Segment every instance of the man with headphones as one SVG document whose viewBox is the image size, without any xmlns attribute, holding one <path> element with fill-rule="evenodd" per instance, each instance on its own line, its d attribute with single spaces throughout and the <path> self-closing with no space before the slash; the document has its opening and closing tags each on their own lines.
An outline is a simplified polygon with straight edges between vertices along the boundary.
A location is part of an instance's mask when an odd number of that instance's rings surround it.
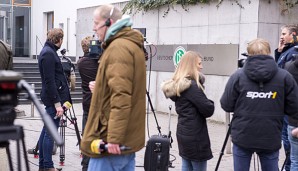
<svg viewBox="0 0 298 171">
<path fill-rule="evenodd" d="M 144 147 L 145 143 L 145 106 L 146 78 L 145 55 L 143 50 L 144 42 L 144 38 L 140 32 L 131 28 L 132 24 L 129 16 L 123 15 L 119 9 L 111 5 L 103 5 L 94 10 L 94 24 L 93 29 L 102 43 L 103 52 L 96 77 L 95 84 L 90 86 L 92 94 L 92 98 L 88 117 L 81 143 L 81 150 L 83 154 L 90 157 L 88 169 L 90 171 L 96 170 L 115 171 L 130 171 L 134 170 L 135 164 L 135 153 Z"/>
</svg>

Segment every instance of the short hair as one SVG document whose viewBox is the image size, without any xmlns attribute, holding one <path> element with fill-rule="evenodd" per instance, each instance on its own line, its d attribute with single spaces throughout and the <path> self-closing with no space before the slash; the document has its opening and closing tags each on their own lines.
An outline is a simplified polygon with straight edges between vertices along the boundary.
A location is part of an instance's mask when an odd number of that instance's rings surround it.
<svg viewBox="0 0 298 171">
<path fill-rule="evenodd" d="M 47 41 L 49 41 L 53 43 L 54 44 L 58 43 L 60 40 L 61 39 L 63 39 L 64 34 L 62 29 L 60 28 L 54 28 L 50 30 L 47 32 Z"/>
<path fill-rule="evenodd" d="M 89 48 L 90 42 L 92 38 L 91 36 L 86 36 L 88 37 L 83 38 L 81 42 L 81 46 L 84 53 L 89 53 Z"/>
<path fill-rule="evenodd" d="M 290 24 L 288 25 L 282 26 L 281 29 L 282 30 L 286 28 L 289 32 L 289 34 L 293 34 L 291 33 L 295 32 L 297 36 L 298 32 L 298 25 Z"/>
<path fill-rule="evenodd" d="M 122 12 L 117 8 L 112 5 L 102 5 L 97 8 L 95 8 L 97 9 L 93 12 L 98 15 L 102 18 L 104 19 L 108 19 L 110 18 L 115 22 L 120 19 L 122 18 Z"/>
<path fill-rule="evenodd" d="M 247 51 L 249 56 L 260 55 L 269 55 L 271 53 L 270 46 L 269 42 L 264 39 L 260 38 L 256 38 L 258 39 L 255 39 L 249 42 L 247 47 Z"/>
</svg>

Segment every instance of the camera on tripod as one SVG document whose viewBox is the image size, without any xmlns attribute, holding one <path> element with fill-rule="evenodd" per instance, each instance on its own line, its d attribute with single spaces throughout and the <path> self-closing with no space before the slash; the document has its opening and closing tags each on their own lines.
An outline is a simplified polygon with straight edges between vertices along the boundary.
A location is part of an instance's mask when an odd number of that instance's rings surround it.
<svg viewBox="0 0 298 171">
<path fill-rule="evenodd" d="M 14 120 L 16 119 L 16 114 L 13 107 L 17 106 L 18 102 L 17 96 L 18 94 L 18 83 L 22 76 L 21 75 L 14 72 L 5 71 L 1 71 L 0 74 L 0 125 L 7 126 L 13 125 Z"/>
<path fill-rule="evenodd" d="M 14 125 L 14 121 L 16 118 L 16 113 L 14 109 L 18 103 L 18 94 L 21 90 L 25 90 L 28 94 L 28 99 L 30 98 L 34 104 L 40 114 L 43 121 L 48 131 L 55 141 L 57 145 L 61 146 L 63 143 L 63 141 L 56 131 L 56 128 L 52 120 L 49 115 L 46 115 L 44 110 L 42 110 L 41 106 L 37 97 L 34 91 L 31 87 L 26 81 L 21 79 L 23 75 L 13 71 L 0 70 L 0 147 L 5 147 L 7 153 L 10 170 L 13 171 L 13 166 L 9 148 L 9 140 L 13 140 L 17 141 L 17 155 L 18 159 L 17 162 L 18 170 L 21 170 L 21 162 L 20 158 L 21 154 L 20 149 L 21 151 L 20 145 L 22 145 L 22 148 L 27 171 L 29 170 L 28 158 L 25 152 L 26 150 L 24 136 L 23 127 L 18 125 Z"/>
<path fill-rule="evenodd" d="M 246 53 L 241 53 L 242 56 L 244 56 L 244 58 L 238 59 L 238 68 L 242 68 L 244 65 L 248 56 L 248 54 Z"/>
<path fill-rule="evenodd" d="M 94 58 L 96 59 L 100 58 L 103 52 L 103 49 L 101 47 L 101 42 L 98 40 L 90 40 L 89 51 L 89 56 L 90 58 Z"/>
</svg>

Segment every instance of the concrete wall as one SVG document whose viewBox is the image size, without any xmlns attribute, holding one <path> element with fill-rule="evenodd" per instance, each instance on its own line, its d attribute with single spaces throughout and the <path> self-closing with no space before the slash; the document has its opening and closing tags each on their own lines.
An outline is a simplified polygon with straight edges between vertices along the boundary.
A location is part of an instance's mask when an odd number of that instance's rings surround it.
<svg viewBox="0 0 298 171">
<path fill-rule="evenodd" d="M 127 0 L 82 0 L 72 0 L 74 1 L 66 0 L 32 0 L 31 27 L 31 54 L 34 55 L 39 54 L 46 39 L 46 13 L 53 11 L 54 13 L 54 27 L 58 28 L 61 22 L 64 26 L 64 35 L 65 33 L 64 42 L 61 48 L 66 48 L 68 42 L 69 51 L 65 54 L 68 56 L 76 56 L 76 35 L 77 9 L 100 5 L 110 3 L 116 3 L 125 1 Z M 69 28 L 67 28 L 67 20 L 69 17 Z M 92 14 L 88 17 L 92 19 Z M 66 36 L 68 33 L 69 37 Z"/>
<path fill-rule="evenodd" d="M 132 16 L 135 28 L 147 28 L 147 41 L 157 45 L 168 44 L 239 44 L 239 57 L 241 52 L 246 52 L 246 46 L 249 41 L 255 38 L 260 37 L 267 39 L 270 43 L 273 50 L 277 47 L 280 30 L 280 26 L 286 23 L 298 23 L 297 7 L 291 10 L 291 13 L 283 16 L 280 13 L 280 6 L 278 1 L 274 1 L 260 0 L 251 1 L 243 0 L 241 2 L 244 8 L 242 8 L 230 1 L 224 1 L 217 9 L 215 2 L 208 4 L 189 6 L 187 12 L 179 6 L 174 6 L 174 11 L 172 8 L 167 16 L 163 17 L 166 7 L 144 13 L 140 12 Z M 72 5 L 70 8 L 69 2 L 64 0 L 54 0 L 50 2 L 43 0 L 33 0 L 32 20 L 35 26 L 32 36 L 39 35 L 44 42 L 45 38 L 44 27 L 42 24 L 44 20 L 41 13 L 53 10 L 55 10 L 55 28 L 62 22 L 66 22 L 66 18 L 70 18 L 71 24 L 70 35 L 71 47 L 68 55 L 79 57 L 82 53 L 80 45 L 80 41 L 83 37 L 93 34 L 92 27 L 92 15 L 93 11 L 98 4 L 91 0 L 87 1 L 76 2 L 71 1 Z M 167 72 L 160 72 L 152 71 L 149 75 L 149 70 L 147 74 L 147 79 L 150 84 L 148 87 L 153 104 L 157 111 L 168 112 L 168 106 L 175 104 L 170 100 L 166 99 L 160 89 L 161 82 L 172 77 L 173 73 Z M 216 110 L 212 119 L 219 121 L 225 121 L 224 111 L 220 107 L 219 100 L 223 92 L 226 83 L 229 77 L 228 76 L 206 75 L 206 95 L 215 102 Z M 120 8 L 124 7 L 125 3 L 117 3 L 116 6 Z M 59 3 L 61 7 L 57 8 L 55 4 Z M 67 10 L 63 10 L 66 6 Z M 104 2 L 99 3 L 104 4 Z"/>
</svg>

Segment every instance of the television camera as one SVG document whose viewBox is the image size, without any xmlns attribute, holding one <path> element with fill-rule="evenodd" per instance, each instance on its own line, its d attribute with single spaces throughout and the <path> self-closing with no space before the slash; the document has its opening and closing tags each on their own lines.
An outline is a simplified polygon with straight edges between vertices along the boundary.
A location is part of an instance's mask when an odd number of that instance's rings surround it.
<svg viewBox="0 0 298 171">
<path fill-rule="evenodd" d="M 45 111 L 42 109 L 37 97 L 36 96 L 33 89 L 31 87 L 25 80 L 22 80 L 22 75 L 14 71 L 0 70 L 0 147 L 5 147 L 7 152 L 8 159 L 10 170 L 13 170 L 12 162 L 9 150 L 9 140 L 13 140 L 17 141 L 17 149 L 20 149 L 20 145 L 19 141 L 23 142 L 22 143 L 22 148 L 26 165 L 26 169 L 29 170 L 28 158 L 25 152 L 26 148 L 25 147 L 24 135 L 22 126 L 14 125 L 14 121 L 16 118 L 16 113 L 14 109 L 18 103 L 18 94 L 21 90 L 25 90 L 28 94 L 28 98 L 34 103 L 37 109 L 40 114 L 42 119 L 54 140 L 55 140 L 57 145 L 61 146 L 64 142 L 57 132 L 54 124 L 52 120 L 49 115 L 45 114 Z M 21 171 L 20 150 L 17 151 L 18 162 L 17 166 L 20 168 L 17 168 Z"/>
</svg>

